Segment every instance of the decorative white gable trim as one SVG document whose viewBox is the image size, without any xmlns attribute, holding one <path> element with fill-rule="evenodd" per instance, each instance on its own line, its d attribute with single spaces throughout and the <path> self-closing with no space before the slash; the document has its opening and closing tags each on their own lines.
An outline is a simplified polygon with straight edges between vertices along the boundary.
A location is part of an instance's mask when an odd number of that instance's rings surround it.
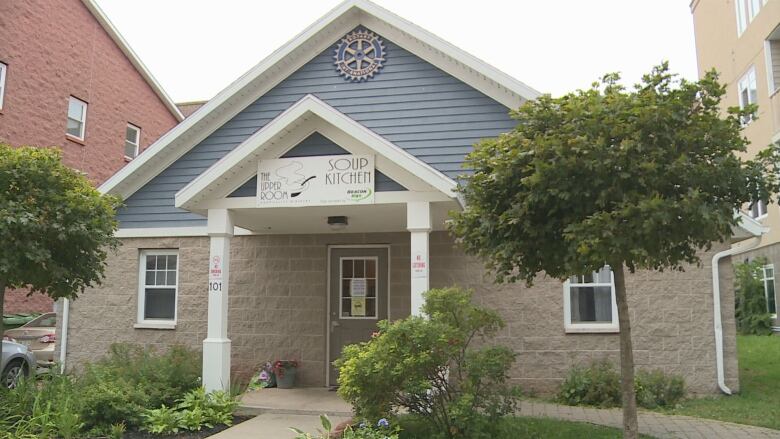
<svg viewBox="0 0 780 439">
<path fill-rule="evenodd" d="M 366 0 L 346 0 L 227 87 L 196 112 L 163 136 L 146 150 L 102 185 L 99 191 L 128 197 L 217 129 L 335 42 L 346 33 L 360 25 L 367 27 L 509 108 L 519 107 L 524 101 L 534 99 L 541 94 L 528 86 L 412 23 Z"/>
<path fill-rule="evenodd" d="M 106 32 L 148 84 L 178 122 L 184 121 L 184 116 L 176 105 L 153 76 L 149 70 L 143 63 L 117 29 L 94 0 L 83 0 L 81 1 L 101 25 Z"/>
<path fill-rule="evenodd" d="M 179 191 L 175 196 L 175 207 L 191 210 L 195 208 L 195 203 L 208 198 L 223 197 L 235 189 L 235 184 L 240 184 L 256 173 L 256 163 L 271 146 L 282 136 L 293 131 L 295 127 L 306 121 L 317 118 L 375 152 L 379 156 L 398 166 L 436 190 L 451 198 L 455 198 L 455 182 L 430 166 L 312 95 L 306 95 L 242 143 Z M 233 185 L 223 185 L 229 179 Z"/>
</svg>

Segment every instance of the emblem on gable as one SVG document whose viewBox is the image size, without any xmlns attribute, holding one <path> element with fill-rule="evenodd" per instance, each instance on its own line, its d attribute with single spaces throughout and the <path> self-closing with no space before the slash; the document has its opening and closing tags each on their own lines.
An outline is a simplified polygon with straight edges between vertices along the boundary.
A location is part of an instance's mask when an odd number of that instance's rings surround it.
<svg viewBox="0 0 780 439">
<path fill-rule="evenodd" d="M 345 36 L 338 44 L 334 56 L 336 68 L 340 75 L 351 81 L 357 82 L 366 80 L 370 78 L 382 68 L 385 57 L 385 48 L 381 39 L 373 33 L 366 30 L 356 30 Z"/>
</svg>

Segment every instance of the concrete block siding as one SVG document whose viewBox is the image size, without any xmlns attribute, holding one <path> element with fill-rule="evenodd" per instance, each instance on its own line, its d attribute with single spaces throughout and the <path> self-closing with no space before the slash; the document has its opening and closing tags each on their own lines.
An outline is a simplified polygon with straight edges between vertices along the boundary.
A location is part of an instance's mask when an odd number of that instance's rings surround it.
<svg viewBox="0 0 780 439">
<path fill-rule="evenodd" d="M 274 235 L 234 237 L 232 241 L 229 317 L 229 336 L 232 341 L 232 367 L 235 376 L 245 378 L 264 361 L 290 357 L 301 361 L 299 384 L 303 386 L 322 386 L 325 382 L 327 244 L 391 244 L 390 319 L 396 319 L 410 314 L 409 233 L 381 234 Z M 67 363 L 73 366 L 103 354 L 111 342 L 122 341 L 155 345 L 163 349 L 176 342 L 199 349 L 206 334 L 208 237 L 191 238 L 125 239 L 119 252 L 110 259 L 105 285 L 87 292 L 72 304 Z M 474 289 L 476 302 L 499 310 L 508 325 L 498 336 L 498 341 L 518 352 L 518 360 L 511 372 L 512 380 L 528 391 L 547 393 L 554 391 L 570 367 L 601 358 L 618 359 L 618 334 L 565 334 L 563 328 L 563 291 L 561 281 L 541 277 L 532 288 L 521 284 L 495 286 L 479 262 L 462 254 L 445 232 L 431 233 L 430 266 L 432 288 L 456 285 Z M 657 273 L 641 272 L 628 276 L 628 285 L 637 366 L 683 375 L 691 393 L 716 393 L 710 260 L 712 252 L 702 257 L 703 267 L 682 272 Z M 132 329 L 137 315 L 138 250 L 149 248 L 179 248 L 180 277 L 176 330 Z M 738 390 L 733 295 L 722 293 L 727 385 Z M 723 291 L 731 291 L 732 269 L 727 259 L 721 267 Z"/>
</svg>

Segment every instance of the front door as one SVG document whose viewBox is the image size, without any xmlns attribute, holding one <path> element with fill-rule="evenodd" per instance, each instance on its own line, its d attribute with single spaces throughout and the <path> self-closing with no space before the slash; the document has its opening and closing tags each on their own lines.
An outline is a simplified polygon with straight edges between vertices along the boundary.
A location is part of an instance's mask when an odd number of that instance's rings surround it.
<svg viewBox="0 0 780 439">
<path fill-rule="evenodd" d="M 330 262 L 329 283 L 330 287 L 329 346 L 329 385 L 336 386 L 338 373 L 331 363 L 340 357 L 343 346 L 369 340 L 372 334 L 377 329 L 376 322 L 388 318 L 388 248 L 383 247 L 375 248 L 332 248 L 330 254 Z"/>
</svg>

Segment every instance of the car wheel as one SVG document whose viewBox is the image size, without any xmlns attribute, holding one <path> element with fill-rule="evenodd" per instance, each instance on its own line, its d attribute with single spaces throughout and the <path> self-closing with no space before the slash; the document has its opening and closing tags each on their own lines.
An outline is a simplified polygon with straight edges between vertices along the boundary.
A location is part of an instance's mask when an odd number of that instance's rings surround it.
<svg viewBox="0 0 780 439">
<path fill-rule="evenodd" d="M 9 363 L 3 371 L 0 380 L 0 384 L 10 389 L 16 388 L 22 378 L 27 375 L 27 369 L 21 360 L 14 360 Z"/>
</svg>

